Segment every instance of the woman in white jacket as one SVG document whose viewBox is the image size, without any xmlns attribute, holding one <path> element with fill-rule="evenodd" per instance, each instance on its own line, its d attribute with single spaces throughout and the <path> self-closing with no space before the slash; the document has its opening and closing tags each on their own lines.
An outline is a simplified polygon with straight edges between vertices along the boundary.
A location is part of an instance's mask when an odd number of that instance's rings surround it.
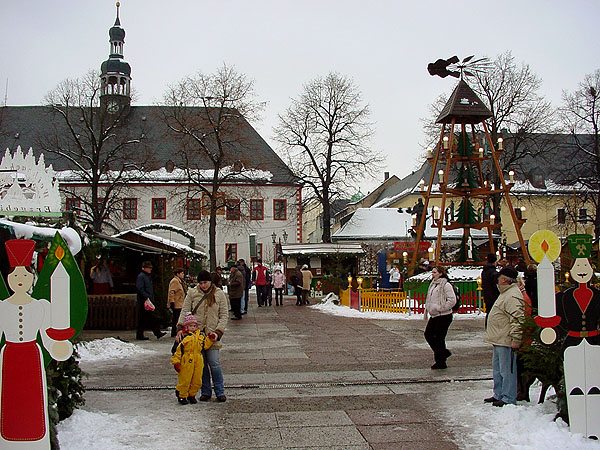
<svg viewBox="0 0 600 450">
<path fill-rule="evenodd" d="M 432 271 L 432 281 L 429 287 L 427 294 L 424 317 L 426 321 L 429 316 L 424 334 L 426 340 L 434 353 L 435 364 L 430 367 L 433 369 L 447 369 L 446 360 L 452 353 L 446 348 L 445 339 L 448 329 L 452 321 L 452 307 L 456 302 L 456 296 L 454 290 L 448 280 L 446 268 L 441 266 L 435 266 Z"/>
</svg>

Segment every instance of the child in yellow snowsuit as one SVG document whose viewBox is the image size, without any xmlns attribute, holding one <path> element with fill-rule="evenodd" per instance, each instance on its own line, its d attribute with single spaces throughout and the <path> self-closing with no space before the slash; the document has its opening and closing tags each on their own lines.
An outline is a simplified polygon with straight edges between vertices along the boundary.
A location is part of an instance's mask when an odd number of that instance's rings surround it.
<svg viewBox="0 0 600 450">
<path fill-rule="evenodd" d="M 177 345 L 171 361 L 175 369 L 178 373 L 178 383 L 176 387 L 176 391 L 179 403 L 183 405 L 190 403 L 194 404 L 198 402 L 195 397 L 202 384 L 202 376 L 204 364 L 201 351 L 212 346 L 213 341 L 205 336 L 199 329 L 198 322 L 190 312 L 184 319 L 184 337 L 181 342 Z"/>
</svg>

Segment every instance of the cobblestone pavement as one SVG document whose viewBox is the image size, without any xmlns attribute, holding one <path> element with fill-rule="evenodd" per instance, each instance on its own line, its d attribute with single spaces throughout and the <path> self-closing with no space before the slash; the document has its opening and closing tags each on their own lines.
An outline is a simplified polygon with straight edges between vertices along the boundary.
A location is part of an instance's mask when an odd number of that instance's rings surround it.
<svg viewBox="0 0 600 450">
<path fill-rule="evenodd" d="M 144 409 L 156 404 L 157 415 L 173 416 L 174 425 L 181 422 L 181 414 L 192 415 L 195 423 L 187 432 L 202 432 L 204 442 L 197 448 L 234 449 L 279 448 L 322 449 L 459 449 L 451 429 L 446 426 L 437 404 L 439 391 L 461 388 L 450 381 L 491 379 L 491 348 L 483 342 L 483 318 L 457 319 L 451 324 L 447 342 L 454 355 L 448 360 L 449 369 L 440 371 L 431 371 L 432 353 L 423 338 L 424 322 L 420 320 L 378 320 L 341 317 L 294 305 L 295 297 L 286 297 L 284 306 L 258 307 L 252 298 L 250 312 L 240 321 L 231 321 L 226 332 L 221 357 L 228 400 L 223 404 L 213 401 L 183 408 L 175 402 L 173 387 L 176 380 L 169 359 L 172 341 L 168 338 L 145 341 L 138 344 L 158 352 L 145 358 L 82 366 L 88 373 L 85 409 L 116 414 L 132 402 Z M 134 332 L 85 331 L 81 337 L 86 340 L 111 336 L 133 341 Z"/>
</svg>

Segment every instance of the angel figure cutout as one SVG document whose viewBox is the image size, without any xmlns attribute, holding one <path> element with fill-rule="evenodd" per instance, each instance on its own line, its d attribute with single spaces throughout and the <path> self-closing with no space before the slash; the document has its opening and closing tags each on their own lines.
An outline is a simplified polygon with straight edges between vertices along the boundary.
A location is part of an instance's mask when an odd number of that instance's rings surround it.
<svg viewBox="0 0 600 450">
<path fill-rule="evenodd" d="M 0 355 L 0 448 L 50 449 L 47 406 L 48 401 L 44 357 L 44 349 L 54 360 L 63 361 L 72 356 L 73 348 L 72 343 L 68 340 L 74 336 L 76 330 L 69 326 L 57 327 L 56 325 L 64 322 L 64 317 L 57 320 L 57 316 L 66 313 L 69 321 L 70 314 L 69 275 L 61 281 L 56 278 L 50 277 L 49 283 L 57 285 L 51 288 L 55 297 L 60 295 L 63 299 L 51 302 L 44 298 L 35 298 L 35 291 L 29 294 L 34 282 L 34 275 L 30 267 L 35 246 L 35 241 L 23 239 L 7 240 L 5 245 L 11 269 L 7 277 L 8 285 L 13 293 L 0 302 L 0 331 L 5 339 Z M 53 246 L 64 252 L 66 245 L 57 232 Z M 7 294 L 6 287 L 2 281 L 0 288 L 0 294 Z M 82 324 L 77 322 L 77 328 L 81 330 Z M 39 283 L 43 279 L 40 273 Z"/>
</svg>

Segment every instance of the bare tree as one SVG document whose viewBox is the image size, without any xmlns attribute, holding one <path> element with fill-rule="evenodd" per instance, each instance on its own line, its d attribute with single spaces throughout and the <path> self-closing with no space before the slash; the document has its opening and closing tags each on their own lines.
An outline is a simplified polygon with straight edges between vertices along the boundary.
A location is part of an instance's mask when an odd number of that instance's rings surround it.
<svg viewBox="0 0 600 450">
<path fill-rule="evenodd" d="M 107 225 L 114 227 L 113 216 L 121 207 L 125 188 L 131 182 L 140 180 L 143 174 L 139 169 L 148 163 L 147 153 L 143 149 L 142 141 L 144 133 L 139 128 L 126 126 L 128 109 L 121 109 L 117 112 L 111 113 L 100 107 L 100 80 L 96 71 L 90 70 L 81 78 L 64 80 L 45 96 L 45 100 L 52 115 L 51 128 L 45 136 L 39 139 L 38 145 L 42 151 L 54 154 L 64 160 L 71 173 L 68 178 L 62 180 L 61 189 L 65 197 L 75 199 L 75 212 L 80 220 L 91 225 L 94 231 L 100 231 Z M 69 182 L 75 183 L 79 187 L 73 187 Z"/>
<path fill-rule="evenodd" d="M 492 117 L 488 119 L 490 134 L 493 142 L 497 142 L 498 138 L 502 137 L 504 141 L 504 150 L 499 157 L 502 170 L 513 170 L 518 174 L 525 175 L 524 163 L 534 158 L 538 161 L 546 155 L 554 140 L 552 133 L 555 127 L 555 112 L 550 102 L 542 97 L 538 93 L 542 80 L 533 72 L 528 64 L 523 63 L 519 65 L 510 51 L 497 56 L 489 70 L 481 72 L 474 72 L 473 77 L 466 80 L 471 87 L 491 111 Z M 431 119 L 425 121 L 424 130 L 430 138 L 428 144 L 439 138 L 439 125 L 433 124 L 446 102 L 449 96 L 440 96 L 430 108 L 433 114 Z M 500 217 L 501 194 L 492 195 L 493 211 L 496 217 Z M 494 176 L 491 180 L 496 186 L 500 185 L 499 175 L 493 170 Z"/>
<path fill-rule="evenodd" d="M 163 97 L 162 119 L 178 140 L 179 152 L 190 190 L 186 194 L 186 200 L 198 197 L 204 201 L 203 208 L 209 211 L 209 257 L 211 270 L 216 269 L 216 226 L 218 213 L 229 207 L 236 207 L 232 204 L 242 199 L 229 199 L 223 185 L 240 180 L 255 181 L 253 170 L 260 166 L 259 156 L 251 153 L 251 138 L 247 133 L 249 126 L 246 121 L 257 118 L 264 105 L 255 100 L 254 82 L 247 79 L 245 75 L 236 72 L 235 68 L 225 64 L 213 74 L 205 74 L 201 73 L 185 78 L 168 88 Z"/>
<path fill-rule="evenodd" d="M 561 118 L 572 139 L 571 143 L 563 149 L 565 153 L 564 163 L 557 167 L 561 182 L 578 188 L 578 194 L 593 202 L 595 210 L 593 217 L 595 238 L 600 237 L 600 129 L 600 69 L 591 74 L 587 74 L 574 92 L 563 91 L 563 104 L 560 110 Z M 580 217 L 580 221 L 587 221 L 588 217 Z"/>
<path fill-rule="evenodd" d="M 297 99 L 292 99 L 292 104 L 284 114 L 279 115 L 279 124 L 275 130 L 275 137 L 287 153 L 290 167 L 297 177 L 304 183 L 308 190 L 305 201 L 316 199 L 323 207 L 323 242 L 331 242 L 331 204 L 334 199 L 346 197 L 349 191 L 355 191 L 358 182 L 366 176 L 375 174 L 382 159 L 378 153 L 369 148 L 368 141 L 373 132 L 368 121 L 370 112 L 368 105 L 363 104 L 360 92 L 351 79 L 336 73 L 329 73 L 326 77 L 314 79 L 304 86 L 304 90 Z"/>
</svg>

